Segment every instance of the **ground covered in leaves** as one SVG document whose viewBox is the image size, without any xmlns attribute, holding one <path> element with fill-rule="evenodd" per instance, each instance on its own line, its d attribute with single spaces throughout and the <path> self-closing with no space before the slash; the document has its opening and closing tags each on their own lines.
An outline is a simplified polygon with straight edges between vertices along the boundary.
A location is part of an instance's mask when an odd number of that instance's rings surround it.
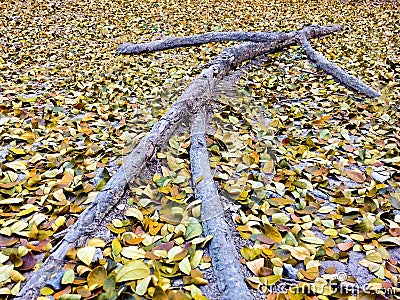
<svg viewBox="0 0 400 300">
<path fill-rule="evenodd" d="M 238 30 L 251 31 L 294 30 L 313 23 L 321 25 L 342 24 L 345 28 L 339 33 L 311 43 L 324 55 L 381 92 L 383 96 L 371 100 L 343 88 L 308 62 L 300 47 L 294 46 L 283 52 L 269 55 L 260 67 L 252 67 L 229 95 L 216 95 L 208 138 L 211 164 L 232 226 L 249 285 L 259 291 L 257 297 L 300 299 L 305 298 L 323 299 L 355 296 L 368 283 L 368 289 L 380 293 L 397 292 L 400 269 L 400 138 L 399 127 L 400 67 L 399 14 L 397 2 L 307 1 L 107 1 L 4 1 L 0 8 L 0 298 L 12 299 L 31 272 L 39 268 L 48 251 L 62 238 L 62 232 L 74 223 L 86 204 L 91 202 L 130 151 L 200 71 L 200 67 L 231 43 L 215 44 L 130 57 L 116 57 L 116 47 L 124 41 L 142 42 L 165 37 L 219 31 Z M 168 142 L 167 148 L 156 157 L 149 173 L 132 184 L 130 194 L 111 217 L 107 234 L 90 239 L 86 245 L 69 251 L 66 265 L 41 292 L 43 299 L 125 299 L 153 298 L 158 299 L 204 299 L 216 296 L 204 287 L 212 261 L 205 251 L 210 238 L 202 235 L 199 203 L 194 202 L 189 169 L 189 135 L 183 131 Z M 334 287 L 340 282 L 350 288 L 347 292 Z M 373 299 L 377 295 L 362 295 Z"/>
</svg>

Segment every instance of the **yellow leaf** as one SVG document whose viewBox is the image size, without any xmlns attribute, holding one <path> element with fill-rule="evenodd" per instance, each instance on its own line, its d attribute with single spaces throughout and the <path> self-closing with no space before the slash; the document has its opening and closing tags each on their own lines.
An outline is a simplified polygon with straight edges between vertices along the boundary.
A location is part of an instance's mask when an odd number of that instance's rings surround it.
<svg viewBox="0 0 400 300">
<path fill-rule="evenodd" d="M 133 280 L 142 279 L 150 275 L 150 270 L 147 266 L 146 264 L 141 261 L 130 261 L 120 269 L 119 269 L 117 274 L 116 275 L 116 282 L 132 281 Z"/>
<path fill-rule="evenodd" d="M 40 291 L 41 294 L 45 296 L 48 296 L 53 294 L 54 292 L 51 288 L 47 287 L 43 287 Z"/>
<path fill-rule="evenodd" d="M 112 222 L 113 226 L 117 228 L 120 228 L 124 226 L 123 222 L 121 220 L 117 219 L 113 219 Z"/>
<path fill-rule="evenodd" d="M 194 254 L 192 256 L 190 260 L 190 262 L 192 269 L 196 268 L 200 263 L 204 252 L 203 250 L 196 250 Z"/>
<path fill-rule="evenodd" d="M 189 240 L 200 235 L 203 231 L 203 229 L 201 225 L 197 219 L 193 218 L 191 218 L 189 223 L 186 229 L 185 236 L 186 239 Z"/>
<path fill-rule="evenodd" d="M 0 288 L 0 295 L 7 295 L 11 294 L 11 290 L 8 288 Z"/>
<path fill-rule="evenodd" d="M 190 275 L 191 269 L 190 263 L 188 257 L 185 257 L 179 264 L 179 269 L 184 273 L 187 275 Z"/>
<path fill-rule="evenodd" d="M 277 242 L 281 242 L 282 241 L 282 237 L 278 230 L 276 228 L 269 224 L 265 224 L 264 228 L 265 230 L 265 235 L 269 238 Z"/>
<path fill-rule="evenodd" d="M 19 232 L 28 227 L 28 223 L 22 221 L 18 221 L 14 223 L 10 226 L 11 231 L 14 233 Z"/>
<path fill-rule="evenodd" d="M 378 242 L 385 243 L 392 243 L 397 245 L 400 246 L 400 237 L 394 237 L 389 235 L 385 235 L 378 239 Z"/>
<path fill-rule="evenodd" d="M 77 252 L 77 257 L 83 262 L 87 265 L 90 265 L 94 257 L 96 248 L 93 246 L 86 246 L 88 247 L 80 248 Z"/>
<path fill-rule="evenodd" d="M 104 282 L 105 281 L 107 277 L 107 273 L 103 266 L 98 266 L 90 272 L 87 278 L 88 286 L 90 290 L 94 290 L 95 288 L 103 286 Z"/>
<path fill-rule="evenodd" d="M 14 286 L 11 290 L 11 294 L 15 296 L 19 293 L 21 285 L 21 282 L 18 282 L 18 283 L 14 285 Z M 25 280 L 25 277 L 24 278 Z"/>
<path fill-rule="evenodd" d="M 24 150 L 15 148 L 10 148 L 9 150 L 15 154 L 20 155 L 26 154 L 26 152 Z"/>
<path fill-rule="evenodd" d="M 196 184 L 200 182 L 204 177 L 203 175 L 202 175 L 198 177 L 195 181 Z"/>
<path fill-rule="evenodd" d="M 0 266 L 0 283 L 5 281 L 9 279 L 10 277 L 11 271 L 13 270 L 14 266 L 11 264 L 7 265 Z"/>
<path fill-rule="evenodd" d="M 120 241 L 116 238 L 112 241 L 112 250 L 114 255 L 117 256 L 121 253 L 123 249 L 122 248 Z"/>
<path fill-rule="evenodd" d="M 143 215 L 141 211 L 136 208 L 128 208 L 125 213 L 126 216 L 129 217 L 133 217 L 139 220 L 139 221 L 143 221 Z"/>
<path fill-rule="evenodd" d="M 5 198 L 7 199 L 0 200 L 0 205 L 5 204 L 16 204 L 21 202 L 24 200 L 21 198 L 7 198 L 9 199 Z"/>
<path fill-rule="evenodd" d="M 13 161 L 5 164 L 5 166 L 6 166 L 11 169 L 16 170 L 26 170 L 27 166 L 26 168 L 26 163 L 22 161 L 18 160 L 19 161 Z"/>
<path fill-rule="evenodd" d="M 261 276 L 260 281 L 265 285 L 273 285 L 277 282 L 282 278 L 282 275 L 268 275 L 270 276 L 262 277 Z"/>
<path fill-rule="evenodd" d="M 63 189 L 60 189 L 56 191 L 53 194 L 53 196 L 56 200 L 61 201 L 65 201 L 66 199 L 66 197 L 63 192 Z"/>
<path fill-rule="evenodd" d="M 146 292 L 148 288 L 148 286 L 152 277 L 152 275 L 149 275 L 142 280 L 138 281 L 138 283 L 136 287 L 136 292 L 139 296 L 143 296 Z"/>
<path fill-rule="evenodd" d="M 144 249 L 140 248 L 137 246 L 127 246 L 129 247 L 124 247 L 121 252 L 121 255 L 127 258 L 132 259 L 136 259 L 145 258 L 146 256 L 146 252 Z"/>
<path fill-rule="evenodd" d="M 289 250 L 292 256 L 293 257 L 299 260 L 303 260 L 311 256 L 311 255 L 308 249 L 304 247 L 300 246 L 299 247 L 295 247 L 288 245 L 281 245 L 280 248 L 283 249 Z"/>
<path fill-rule="evenodd" d="M 383 260 L 381 254 L 379 252 L 373 251 L 375 252 L 368 253 L 365 258 L 366 260 L 377 263 L 382 263 Z"/>
<path fill-rule="evenodd" d="M 94 239 L 89 240 L 87 244 L 87 246 L 93 246 L 103 248 L 106 244 L 102 239 L 98 238 L 92 238 Z"/>
<path fill-rule="evenodd" d="M 67 219 L 63 216 L 59 216 L 59 218 L 58 216 L 54 223 L 57 227 L 59 227 L 63 225 L 64 225 L 64 224 L 66 220 Z"/>
<path fill-rule="evenodd" d="M 320 245 L 324 245 L 325 244 L 323 240 L 321 238 L 315 237 L 303 237 L 300 239 L 308 243 Z"/>
<path fill-rule="evenodd" d="M 269 174 L 274 172 L 274 161 L 272 160 L 270 161 L 268 161 L 264 163 L 263 170 L 264 173 Z"/>
<path fill-rule="evenodd" d="M 338 231 L 337 230 L 332 228 L 327 228 L 329 229 L 324 230 L 323 234 L 327 235 L 328 236 L 336 236 L 338 235 Z"/>
<path fill-rule="evenodd" d="M 322 206 L 318 211 L 319 213 L 326 214 L 336 209 L 331 206 Z"/>
</svg>

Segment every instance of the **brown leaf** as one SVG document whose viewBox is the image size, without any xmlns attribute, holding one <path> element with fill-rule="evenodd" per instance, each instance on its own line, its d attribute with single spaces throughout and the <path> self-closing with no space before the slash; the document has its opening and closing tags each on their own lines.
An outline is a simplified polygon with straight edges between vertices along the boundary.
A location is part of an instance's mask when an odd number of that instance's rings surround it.
<svg viewBox="0 0 400 300">
<path fill-rule="evenodd" d="M 66 294 L 70 294 L 70 293 L 72 289 L 70 285 L 69 284 L 66 288 L 54 294 L 53 296 L 56 300 L 60 298 L 61 298 L 62 295 Z"/>
<path fill-rule="evenodd" d="M 169 298 L 161 287 L 157 286 L 156 286 L 152 299 L 155 300 L 168 300 Z"/>
<path fill-rule="evenodd" d="M 261 267 L 259 271 L 259 276 L 262 277 L 268 276 L 273 274 L 273 270 L 271 268 L 265 267 Z"/>
<path fill-rule="evenodd" d="M 365 176 L 361 171 L 357 170 L 346 170 L 346 175 L 354 181 L 358 183 L 363 183 L 365 180 L 366 179 Z"/>
<path fill-rule="evenodd" d="M 263 266 L 264 268 L 264 258 L 260 258 L 255 260 L 247 262 L 246 264 L 249 269 L 257 276 L 259 276 L 260 270 Z"/>
<path fill-rule="evenodd" d="M 0 247 L 5 247 L 13 245 L 18 242 L 19 239 L 15 237 L 9 237 L 2 235 L 0 235 Z"/>
<path fill-rule="evenodd" d="M 33 269 L 36 263 L 35 258 L 31 251 L 29 251 L 27 255 L 25 255 L 22 259 L 23 263 L 21 267 L 19 267 L 19 270 L 29 270 Z"/>
<path fill-rule="evenodd" d="M 338 243 L 337 246 L 341 251 L 346 251 L 350 249 L 352 246 L 353 248 L 354 242 L 352 241 L 350 242 Z"/>
<path fill-rule="evenodd" d="M 37 252 L 42 252 L 46 251 L 45 248 L 50 242 L 50 239 L 46 239 L 42 241 L 37 245 L 36 246 L 28 242 L 24 239 L 21 239 L 21 244 L 30 249 Z"/>
<path fill-rule="evenodd" d="M 394 228 L 390 228 L 389 231 L 389 232 L 392 236 L 396 237 L 400 236 L 400 228 L 398 227 Z"/>
</svg>

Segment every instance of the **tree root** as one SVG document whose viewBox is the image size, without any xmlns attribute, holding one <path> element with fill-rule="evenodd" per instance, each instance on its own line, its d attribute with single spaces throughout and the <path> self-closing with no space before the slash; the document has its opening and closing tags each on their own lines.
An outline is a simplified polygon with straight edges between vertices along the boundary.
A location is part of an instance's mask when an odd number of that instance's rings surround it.
<svg viewBox="0 0 400 300">
<path fill-rule="evenodd" d="M 127 156 L 123 164 L 93 201 L 81 214 L 75 224 L 69 227 L 64 237 L 43 264 L 39 270 L 34 273 L 24 285 L 16 299 L 35 299 L 39 294 L 40 288 L 55 274 L 61 269 L 64 258 L 69 249 L 82 243 L 89 234 L 95 231 L 111 207 L 117 205 L 127 189 L 130 182 L 139 175 L 145 164 L 160 150 L 173 134 L 180 123 L 185 119 L 192 116 L 207 104 L 219 81 L 233 69 L 241 65 L 244 61 L 251 60 L 258 56 L 275 51 L 296 43 L 299 33 L 308 39 L 330 34 L 340 30 L 340 26 L 335 26 L 310 26 L 298 31 L 287 33 L 280 32 L 274 33 L 266 33 L 272 38 L 267 42 L 258 43 L 248 42 L 227 48 L 218 56 L 212 62 L 208 68 L 203 70 L 199 76 L 192 82 L 180 98 L 172 106 L 167 112 L 153 127 L 147 136 L 141 140 L 137 147 Z M 158 46 L 160 50 L 169 48 Z M 225 286 L 228 290 L 234 286 Z M 221 225 L 215 223 L 215 227 Z M 216 262 L 219 258 L 213 258 Z M 122 54 L 130 54 L 126 52 Z"/>
<path fill-rule="evenodd" d="M 353 89 L 358 92 L 363 93 L 369 97 L 373 98 L 375 97 L 379 97 L 380 93 L 376 91 L 364 83 L 359 79 L 351 75 L 341 68 L 334 63 L 327 60 L 323 55 L 312 48 L 305 35 L 301 34 L 299 36 L 299 40 L 309 59 L 317 64 L 316 65 L 326 73 L 331 75 L 340 83 L 349 88 Z"/>
</svg>

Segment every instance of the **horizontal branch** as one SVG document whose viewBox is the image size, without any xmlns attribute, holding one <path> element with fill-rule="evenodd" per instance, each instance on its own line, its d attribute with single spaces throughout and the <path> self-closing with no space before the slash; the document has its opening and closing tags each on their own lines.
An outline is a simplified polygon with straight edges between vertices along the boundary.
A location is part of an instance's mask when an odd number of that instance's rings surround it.
<svg viewBox="0 0 400 300">
<path fill-rule="evenodd" d="M 364 83 L 356 77 L 351 75 L 334 63 L 329 61 L 320 53 L 313 49 L 305 35 L 301 34 L 300 33 L 299 37 L 301 44 L 307 55 L 310 60 L 312 61 L 321 69 L 326 73 L 331 75 L 340 83 L 347 87 L 364 94 L 372 98 L 381 96 L 379 92 L 373 89 Z"/>
<path fill-rule="evenodd" d="M 277 33 L 271 32 L 249 32 L 236 31 L 232 32 L 212 32 L 190 36 L 180 37 L 174 37 L 147 43 L 136 44 L 132 43 L 124 43 L 119 46 L 117 50 L 118 54 L 128 55 L 145 53 L 182 47 L 196 46 L 212 42 L 233 41 L 237 41 L 268 42 L 272 40 Z"/>
<path fill-rule="evenodd" d="M 250 32 L 235 31 L 231 32 L 213 32 L 202 34 L 192 35 L 194 36 L 176 37 L 168 38 L 164 40 L 153 41 L 153 42 L 137 44 L 133 43 L 124 43 L 119 46 L 117 50 L 117 54 L 127 55 L 138 54 L 170 49 L 181 47 L 197 46 L 200 45 L 213 42 L 232 41 L 236 41 L 243 42 L 241 41 L 261 42 L 268 43 L 280 38 L 282 32 Z"/>
</svg>

